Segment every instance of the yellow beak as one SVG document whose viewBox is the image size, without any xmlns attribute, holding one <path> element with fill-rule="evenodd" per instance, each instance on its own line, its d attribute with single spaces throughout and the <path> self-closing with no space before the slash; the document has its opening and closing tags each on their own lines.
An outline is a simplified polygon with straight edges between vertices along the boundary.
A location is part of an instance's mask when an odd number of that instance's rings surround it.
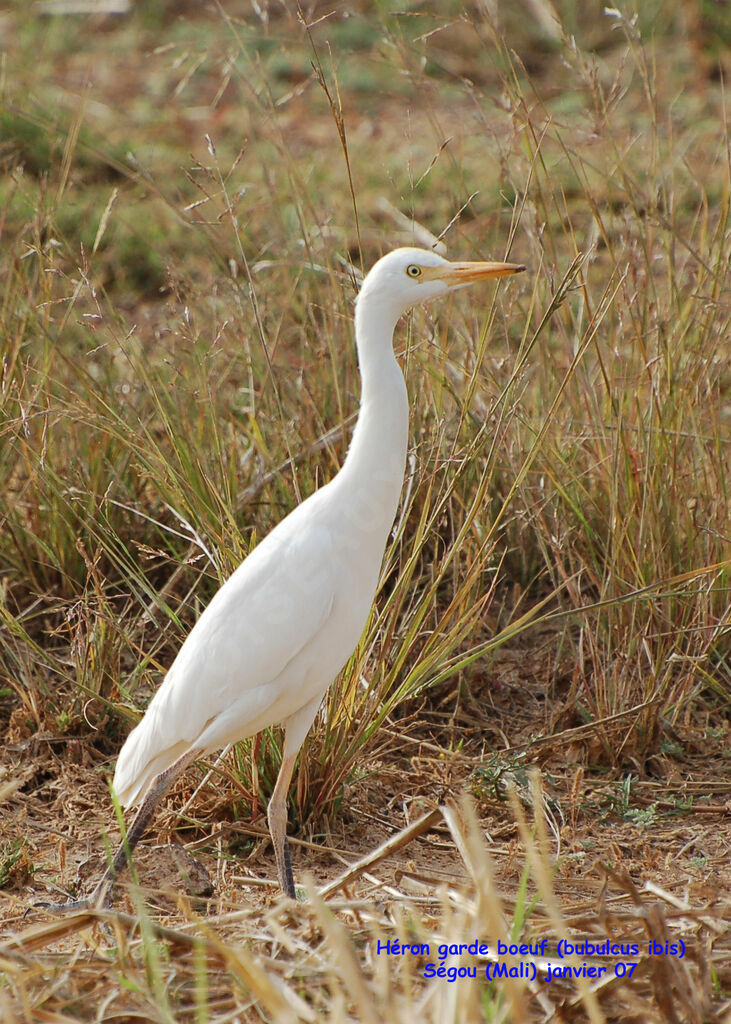
<svg viewBox="0 0 731 1024">
<path fill-rule="evenodd" d="M 455 262 L 444 268 L 434 268 L 433 279 L 439 279 L 445 281 L 451 288 L 483 280 L 515 274 L 525 270 L 526 266 L 505 262 Z"/>
</svg>

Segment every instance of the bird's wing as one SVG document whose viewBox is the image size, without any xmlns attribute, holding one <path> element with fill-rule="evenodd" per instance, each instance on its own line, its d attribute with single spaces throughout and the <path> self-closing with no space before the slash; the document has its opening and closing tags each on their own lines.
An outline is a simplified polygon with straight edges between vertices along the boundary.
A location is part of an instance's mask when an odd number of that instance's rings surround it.
<svg viewBox="0 0 731 1024">
<path fill-rule="evenodd" d="M 131 732 L 119 756 L 113 787 L 123 805 L 132 802 L 150 777 L 166 767 L 190 747 L 211 721 L 226 711 L 248 691 L 257 690 L 257 715 L 266 714 L 266 700 L 279 696 L 275 686 L 267 687 L 328 622 L 336 591 L 337 567 L 329 528 L 312 522 L 306 515 L 291 514 L 264 539 L 219 590 L 190 633 L 138 726 Z M 240 738 L 250 735 L 246 721 L 240 721 Z"/>
</svg>

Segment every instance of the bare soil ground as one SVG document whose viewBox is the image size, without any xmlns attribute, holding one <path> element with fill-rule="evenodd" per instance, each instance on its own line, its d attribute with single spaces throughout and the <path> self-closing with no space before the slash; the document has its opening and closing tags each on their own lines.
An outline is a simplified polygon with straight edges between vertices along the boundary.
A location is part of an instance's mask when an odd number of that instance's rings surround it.
<svg viewBox="0 0 731 1024">
<path fill-rule="evenodd" d="M 364 764 L 361 778 L 349 788 L 327 835 L 293 835 L 294 873 L 322 889 L 432 808 L 453 805 L 466 790 L 474 796 L 502 907 L 509 916 L 521 910 L 526 851 L 513 810 L 504 795 L 507 776 L 513 780 L 530 820 L 533 813 L 526 769 L 538 764 L 554 830 L 549 842 L 555 899 L 570 934 L 602 943 L 607 938 L 640 944 L 638 975 L 630 985 L 616 980 L 598 995 L 607 1020 L 627 1020 L 633 1003 L 660 1020 L 722 1020 L 731 983 L 731 782 L 726 755 L 708 749 L 708 731 L 723 722 L 689 720 L 672 731 L 673 755 L 655 756 L 633 773 L 591 769 L 597 730 L 572 724 L 548 734 L 546 725 L 568 714 L 570 679 L 557 689 L 546 636 L 513 650 L 503 648 L 484 676 L 475 678 L 456 708 L 447 689 L 387 728 L 379 757 Z M 23 857 L 9 868 L 10 878 L 0 893 L 1 953 L 11 957 L 18 943 L 37 968 L 57 978 L 59 1006 L 64 1001 L 63 956 L 89 947 L 89 933 L 63 917 L 51 925 L 36 901 L 56 901 L 88 891 L 104 867 L 107 844 L 118 842 L 119 830 L 112 825 L 106 760 L 87 741 L 48 734 L 25 735 L 17 719 L 7 728 L 0 767 L 0 781 L 16 790 L 5 802 L 3 843 L 22 840 Z M 209 921 L 223 941 L 239 942 L 243 936 L 277 964 L 277 933 L 265 935 L 274 921 L 297 932 L 313 924 L 290 910 L 282 913 L 263 808 L 254 819 L 231 820 L 233 772 L 211 777 L 190 806 L 186 803 L 202 778 L 201 768 L 191 771 L 172 796 L 134 859 L 144 901 L 172 944 L 184 941 L 190 920 Z M 361 866 L 341 892 L 347 907 L 390 923 L 416 907 L 428 917 L 443 890 L 471 892 L 475 880 L 449 824 L 440 816 L 429 830 L 379 861 Z M 544 1015 L 585 1019 L 573 982 L 557 979 L 542 994 Z M 554 955 L 559 936 L 542 900 L 529 918 L 531 941 L 547 940 L 547 956 Z M 117 926 L 133 935 L 139 904 L 119 885 Z M 648 955 L 648 941 L 673 942 L 685 942 L 685 959 Z M 466 740 L 457 753 L 444 753 L 445 722 Z M 372 932 L 362 936 L 352 924 L 350 933 L 364 944 L 366 961 L 374 959 Z M 218 979 L 220 1005 L 231 1003 L 231 980 Z M 610 739 L 619 745 L 631 722 L 612 723 Z M 100 991 L 104 983 L 89 965 L 85 983 Z M 618 958 L 593 958 L 611 972 Z M 187 828 L 182 829 L 178 811 L 185 804 Z M 527 899 L 538 894 L 531 880 Z M 75 992 L 79 977 L 65 983 Z"/>
<path fill-rule="evenodd" d="M 439 1020 L 731 1022 L 731 774 L 729 710 L 717 689 L 710 700 L 688 700 L 683 713 L 638 744 L 634 711 L 598 722 L 583 715 L 586 680 L 566 635 L 549 629 L 528 633 L 470 668 L 456 689 L 453 680 L 400 707 L 367 749 L 335 812 L 316 835 L 307 825 L 292 833 L 295 878 L 307 884 L 308 899 L 295 907 L 280 902 L 263 807 L 252 803 L 230 761 L 196 766 L 175 789 L 134 859 L 141 890 L 120 883 L 115 911 L 51 919 L 34 904 L 88 892 L 118 836 L 107 782 L 118 746 L 75 717 L 66 732 L 42 705 L 32 714 L 4 694 L 0 722 L 0 1021 L 33 1021 Z M 90 107 L 123 155 L 129 137 L 169 174 L 205 152 L 203 99 L 176 105 L 198 58 L 156 47 L 154 28 L 139 51 L 100 43 Z M 501 925 L 535 941 L 545 938 L 550 959 L 564 935 L 639 944 L 634 977 L 616 974 L 617 956 L 599 955 L 608 972 L 591 996 L 574 981 L 526 982 L 509 992 L 461 990 L 459 1007 L 448 1003 L 448 982 L 424 980 L 425 957 L 379 959 L 378 940 L 469 942 Z M 455 166 L 473 144 L 472 87 L 497 86 L 493 67 L 481 58 L 484 44 L 458 12 L 440 35 L 445 79 L 465 85 L 448 103 L 424 80 L 428 102 L 410 114 L 408 154 L 420 174 L 434 161 L 435 176 L 451 158 L 448 146 L 436 157 L 426 126 L 457 135 Z M 325 160 L 339 158 L 331 114 L 311 82 L 307 41 L 299 40 L 296 61 L 280 71 L 292 93 L 272 134 L 286 133 L 290 155 L 325 150 Z M 148 282 L 156 267 L 144 266 L 146 294 L 130 285 L 138 255 L 122 262 L 117 242 L 100 256 L 99 282 L 138 326 L 143 347 L 163 333 L 172 299 Z M 379 94 L 377 65 L 367 88 L 344 82 L 350 141 L 395 153 L 404 136 L 400 96 Z M 247 108 L 221 85 L 226 53 L 212 46 L 198 83 L 218 136 L 243 137 Z M 66 107 L 85 86 L 90 58 L 81 43 L 53 60 L 53 74 Z M 535 43 L 522 52 L 545 97 L 552 95 L 550 48 Z M 364 251 L 380 246 L 377 192 L 361 189 Z M 142 80 L 162 97 L 159 120 L 138 116 L 125 102 Z M 182 242 L 166 281 L 175 285 L 206 262 L 200 250 L 187 255 Z M 675 50 L 660 62 L 659 88 L 672 93 Z M 9 40 L 22 43 L 23 20 L 6 13 L 0 20 Z M 707 54 L 703 17 L 693 19 L 689 46 Z M 315 891 L 332 886 L 351 867 L 355 868 L 322 911 Z M 649 953 L 648 942 L 684 943 L 685 956 Z M 437 808 L 429 829 L 409 839 L 407 828 Z M 192 22 L 210 25 L 194 5 L 173 5 Z M 710 70 L 694 63 L 695 92 L 705 90 Z M 469 792 L 480 819 L 476 830 L 460 798 Z M 429 208 L 437 224 L 449 219 L 455 207 L 446 195 L 443 212 Z M 100 41 L 116 27 L 104 18 L 93 27 Z M 390 840 L 396 845 L 384 857 L 367 858 Z M 356 252 L 355 229 L 339 245 Z M 496 115 L 493 134 L 513 129 Z M 540 771 L 540 806 L 530 776 Z M 596 267 L 610 256 L 600 249 Z"/>
</svg>

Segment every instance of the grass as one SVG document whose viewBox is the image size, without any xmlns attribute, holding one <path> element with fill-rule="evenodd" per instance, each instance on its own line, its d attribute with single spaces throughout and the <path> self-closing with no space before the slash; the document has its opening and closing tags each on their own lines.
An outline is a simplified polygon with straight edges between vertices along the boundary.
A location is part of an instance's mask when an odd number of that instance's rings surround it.
<svg viewBox="0 0 731 1024">
<path fill-rule="evenodd" d="M 359 391 L 351 321 L 355 276 L 391 245 L 443 234 L 452 256 L 509 255 L 530 267 L 524 278 L 414 314 L 397 339 L 412 402 L 412 449 L 402 503 L 370 623 L 304 747 L 290 803 L 291 829 L 310 836 L 341 827 L 348 793 L 435 750 L 427 773 L 446 787 L 416 786 L 412 798 L 439 799 L 470 779 L 476 795 L 503 788 L 503 764 L 565 769 L 564 748 L 581 770 L 564 799 L 581 819 L 580 780 L 678 773 L 689 750 L 728 747 L 728 398 L 729 156 L 723 89 L 714 68 L 724 25 L 679 3 L 608 10 L 600 20 L 557 2 L 558 21 L 489 6 L 396 14 L 382 4 L 301 20 L 280 10 L 166 13 L 150 3 L 126 17 L 94 24 L 80 41 L 72 19 L 7 15 L 15 46 L 3 64 L 0 130 L 0 336 L 3 352 L 0 432 L 0 716 L 13 743 L 49 734 L 98 766 L 114 755 L 203 606 L 260 537 L 342 464 Z M 393 1020 L 410 1020 L 413 984 L 440 1021 L 447 989 L 428 989 L 410 964 L 396 974 L 363 956 L 372 933 L 343 902 L 334 918 L 312 897 L 286 967 L 262 947 L 244 954 L 225 931 L 203 930 L 173 998 L 162 981 L 175 958 L 149 928 L 131 943 L 117 933 L 120 983 L 154 1019 L 218 1019 L 206 958 L 223 963 L 231 985 L 277 1020 L 282 999 L 306 1020 L 308 1003 L 334 1019 L 346 1011 L 367 1018 L 370 998 Z M 488 917 L 493 936 L 501 929 L 496 885 L 474 832 L 444 824 L 466 868 L 463 896 L 441 894 L 427 913 L 398 901 L 399 934 L 446 931 L 459 943 Z M 219 764 L 220 794 L 189 816 L 187 837 L 219 820 L 246 821 L 271 793 L 282 749 L 276 729 Z M 503 651 L 528 653 L 537 642 L 545 710 L 521 731 L 520 700 L 497 728 Z M 502 1021 L 538 1012 L 525 986 L 475 985 L 456 983 L 452 1005 Z M 548 882 L 548 845 L 536 854 L 522 825 L 519 838 L 555 938 L 563 925 Z M 630 781 L 619 815 L 651 834 L 667 809 L 652 799 L 634 807 Z M 611 1014 L 614 992 L 601 990 L 598 1005 L 580 988 L 577 998 L 590 1020 Z M 653 982 L 637 997 L 658 1020 L 663 990 Z M 336 952 L 336 968 L 310 967 L 320 945 Z"/>
<path fill-rule="evenodd" d="M 378 902 L 331 898 L 327 906 L 312 885 L 295 918 L 275 906 L 262 922 L 250 907 L 203 920 L 189 911 L 177 928 L 161 925 L 150 916 L 141 897 L 136 900 L 136 916 L 99 910 L 32 926 L 24 935 L 23 944 L 8 941 L 3 949 L 10 992 L 21 981 L 24 965 L 30 981 L 44 962 L 39 952 L 52 943 L 67 941 L 96 920 L 113 926 L 114 946 L 57 962 L 51 976 L 44 966 L 54 1005 L 63 1005 L 69 1019 L 86 1019 L 82 1007 L 71 1002 L 68 993 L 80 992 L 112 1018 L 120 1012 L 157 1020 L 213 1020 L 265 1018 L 309 1021 L 340 1018 L 346 1009 L 359 1020 L 413 1021 L 416 1013 L 427 1020 L 461 1019 L 524 1020 L 534 998 L 530 984 L 520 973 L 520 957 L 498 956 L 497 935 L 509 945 L 525 941 L 530 926 L 531 944 L 560 967 L 554 935 L 567 940 L 583 927 L 590 907 L 583 903 L 564 917 L 559 908 L 551 876 L 547 837 L 534 818 L 535 837 L 516 802 L 514 806 L 529 864 L 514 900 L 501 900 L 497 894 L 494 868 L 470 804 L 444 811 L 447 833 L 462 853 L 471 895 L 443 887 L 437 898 L 420 905 L 398 901 L 386 916 Z M 570 1002 L 580 1019 L 605 1021 L 600 1003 L 610 990 L 615 1011 L 627 1013 L 639 998 L 667 1005 L 668 995 L 690 1019 L 710 1000 L 710 981 L 706 964 L 670 957 L 663 971 L 660 960 L 644 958 L 646 972 L 633 986 L 614 969 L 612 957 L 601 958 L 610 975 L 597 995 L 581 977 L 576 996 L 562 979 L 544 987 Z M 631 879 L 611 878 L 610 884 L 622 894 L 608 897 L 613 916 L 627 947 L 645 948 L 648 911 L 655 916 L 653 935 L 667 925 L 664 912 L 632 889 Z M 485 965 L 505 964 L 505 979 L 484 982 Z M 590 927 L 588 940 L 600 945 L 605 933 Z M 245 946 L 234 939 L 241 927 L 251 936 Z M 480 942 L 484 948 L 480 958 L 464 948 Z M 393 953 L 395 942 L 411 951 Z M 529 883 L 538 889 L 535 898 L 528 896 Z M 115 973 L 123 983 L 108 985 Z M 16 959 L 22 947 L 25 965 Z"/>
</svg>

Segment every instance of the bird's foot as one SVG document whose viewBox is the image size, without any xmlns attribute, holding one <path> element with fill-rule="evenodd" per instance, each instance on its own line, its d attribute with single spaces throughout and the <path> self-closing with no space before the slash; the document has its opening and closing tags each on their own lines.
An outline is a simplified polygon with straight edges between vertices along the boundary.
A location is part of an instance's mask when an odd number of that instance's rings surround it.
<svg viewBox="0 0 731 1024">
<path fill-rule="evenodd" d="M 48 914 L 58 915 L 69 914 L 90 909 L 92 905 L 90 899 L 86 898 L 73 901 L 68 901 L 64 903 L 54 903 L 43 901 L 37 901 L 32 904 L 32 908 L 45 910 Z"/>
<path fill-rule="evenodd" d="M 53 903 L 40 901 L 33 904 L 34 908 L 45 910 L 48 914 L 61 915 L 74 913 L 92 909 L 97 910 L 106 910 L 111 908 L 114 888 L 114 880 L 105 874 L 88 897 L 63 903 Z"/>
</svg>

